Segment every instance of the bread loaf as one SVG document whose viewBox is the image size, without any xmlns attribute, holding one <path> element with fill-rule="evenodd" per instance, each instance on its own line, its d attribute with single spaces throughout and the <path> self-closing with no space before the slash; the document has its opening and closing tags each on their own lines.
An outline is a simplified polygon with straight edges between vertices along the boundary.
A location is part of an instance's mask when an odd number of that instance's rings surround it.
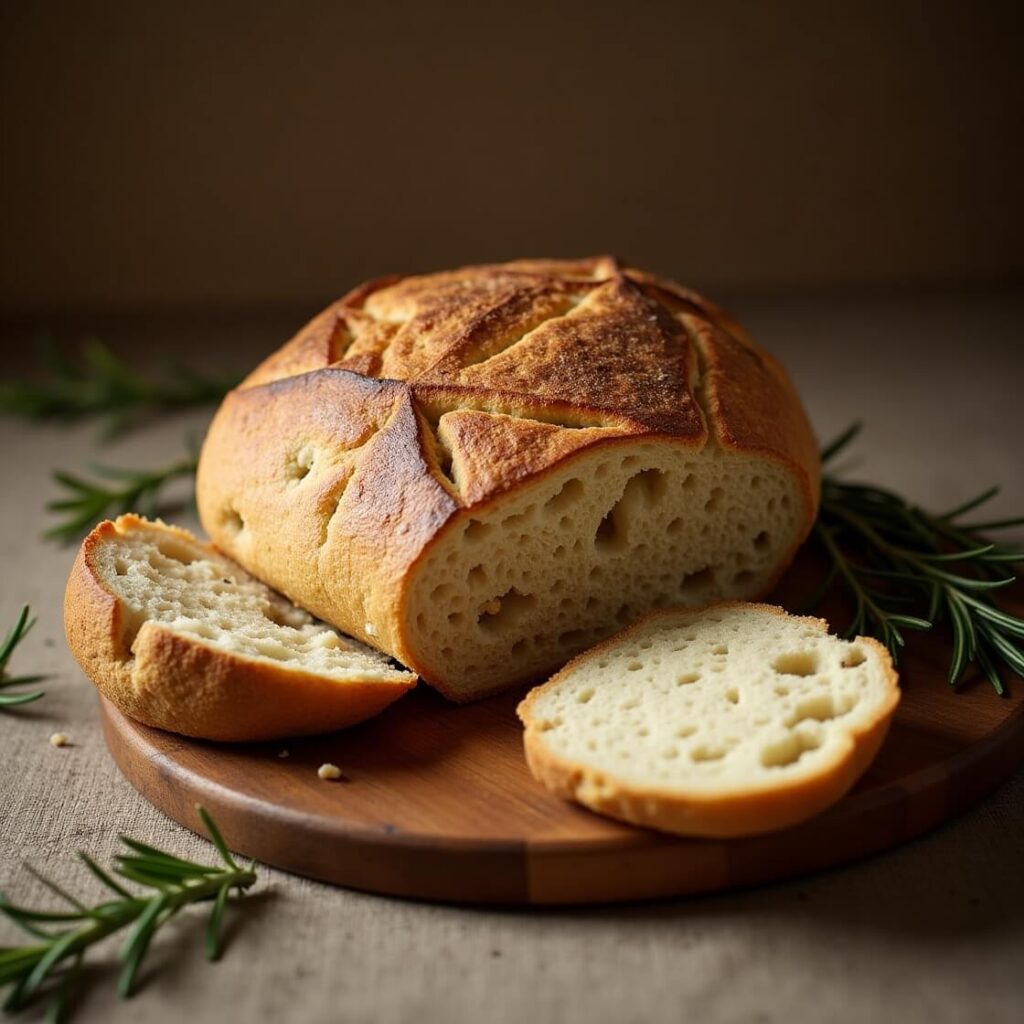
<svg viewBox="0 0 1024 1024">
<path fill-rule="evenodd" d="M 217 545 L 251 572 L 323 620 L 397 658 L 452 699 L 465 700 L 540 677 L 652 607 L 764 595 L 783 571 L 815 518 L 819 476 L 817 449 L 800 402 L 783 369 L 722 312 L 685 288 L 603 258 L 578 261 L 528 261 L 364 284 L 327 309 L 226 398 L 206 437 L 197 478 L 201 522 Z"/>
<path fill-rule="evenodd" d="M 824 620 L 791 616 L 769 605 L 720 604 L 701 611 L 656 611 L 620 635 L 577 658 L 520 704 L 527 760 L 534 777 L 557 794 L 624 821 L 691 836 L 730 837 L 775 830 L 804 820 L 838 800 L 867 768 L 882 743 L 900 696 L 889 652 L 873 639 L 859 637 L 850 643 L 828 635 Z"/>
<path fill-rule="evenodd" d="M 148 725 L 191 736 L 217 740 L 257 740 L 332 731 L 375 714 L 416 684 L 414 675 L 394 668 L 384 656 L 317 622 L 186 531 L 129 515 L 98 525 L 84 541 L 69 580 L 65 600 L 65 629 L 71 651 L 100 692 L 128 715 Z"/>
</svg>

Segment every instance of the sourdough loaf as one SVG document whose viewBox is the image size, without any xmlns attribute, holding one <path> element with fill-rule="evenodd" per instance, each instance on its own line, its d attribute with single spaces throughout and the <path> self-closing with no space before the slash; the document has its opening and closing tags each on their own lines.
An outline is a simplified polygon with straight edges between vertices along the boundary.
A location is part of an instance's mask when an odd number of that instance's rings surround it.
<svg viewBox="0 0 1024 1024">
<path fill-rule="evenodd" d="M 415 675 L 394 668 L 385 656 L 319 623 L 186 531 L 129 515 L 98 525 L 84 541 L 69 580 L 65 598 L 65 629 L 71 651 L 100 692 L 128 715 L 148 725 L 191 736 L 217 740 L 259 740 L 336 730 L 377 713 L 415 684 Z"/>
<path fill-rule="evenodd" d="M 714 305 L 677 285 L 604 258 L 578 261 L 527 261 L 367 283 L 328 308 L 226 398 L 206 437 L 197 478 L 202 524 L 220 549 L 313 614 L 398 659 L 448 696 L 462 701 L 540 677 L 652 607 L 767 593 L 806 535 L 816 511 L 820 467 L 814 439 L 797 395 L 781 366 Z"/>
<path fill-rule="evenodd" d="M 792 616 L 773 606 L 727 602 L 701 611 L 673 610 L 653 612 L 625 632 L 577 658 L 519 704 L 527 759 L 533 775 L 551 791 L 611 817 L 684 835 L 726 837 L 766 832 L 794 824 L 828 807 L 846 793 L 878 752 L 900 697 L 889 652 L 873 639 L 860 637 L 851 642 L 829 636 L 824 620 Z"/>
</svg>

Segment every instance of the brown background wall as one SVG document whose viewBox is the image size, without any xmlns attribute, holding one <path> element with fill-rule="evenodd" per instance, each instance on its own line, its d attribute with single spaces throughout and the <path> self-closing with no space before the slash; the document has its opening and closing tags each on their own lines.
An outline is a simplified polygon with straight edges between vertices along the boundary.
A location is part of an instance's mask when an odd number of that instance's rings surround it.
<svg viewBox="0 0 1024 1024">
<path fill-rule="evenodd" d="M 1024 268 L 1021 180 L 1022 66 L 1018 4 L 972 3 L 547 3 L 480 0 L 464 3 L 8 3 L 2 5 L 0 311 L 318 302 L 368 274 L 530 254 L 616 252 L 709 289 L 1019 278 Z"/>
</svg>

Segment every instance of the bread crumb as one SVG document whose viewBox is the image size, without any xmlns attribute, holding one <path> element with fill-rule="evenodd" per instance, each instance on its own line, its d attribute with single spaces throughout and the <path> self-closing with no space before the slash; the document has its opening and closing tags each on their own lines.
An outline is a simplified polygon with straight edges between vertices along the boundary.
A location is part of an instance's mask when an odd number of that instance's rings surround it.
<svg viewBox="0 0 1024 1024">
<path fill-rule="evenodd" d="M 377 636 L 377 629 L 374 624 L 368 622 L 364 624 L 364 629 L 365 633 L 369 636 Z"/>
<path fill-rule="evenodd" d="M 279 752 L 278 757 L 283 759 L 290 757 L 290 753 L 287 749 L 283 749 Z"/>
<path fill-rule="evenodd" d="M 55 732 L 50 736 L 49 741 L 52 746 L 57 747 L 63 747 L 69 744 L 68 736 L 61 732 Z"/>
<path fill-rule="evenodd" d="M 321 780 L 336 780 L 341 778 L 342 774 L 338 766 L 330 763 L 323 763 L 318 770 L 318 775 Z"/>
</svg>

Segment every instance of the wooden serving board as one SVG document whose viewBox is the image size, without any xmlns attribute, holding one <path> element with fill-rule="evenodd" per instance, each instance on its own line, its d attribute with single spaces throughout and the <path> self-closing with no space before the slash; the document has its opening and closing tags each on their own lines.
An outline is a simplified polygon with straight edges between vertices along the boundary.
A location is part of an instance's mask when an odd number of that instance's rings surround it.
<svg viewBox="0 0 1024 1024">
<path fill-rule="evenodd" d="M 983 678 L 971 679 L 954 694 L 944 678 L 950 654 L 944 637 L 912 636 L 900 667 L 903 696 L 892 730 L 875 764 L 847 797 L 819 817 L 782 832 L 738 840 L 687 840 L 618 824 L 551 796 L 529 776 L 522 753 L 521 728 L 513 711 L 521 694 L 510 694 L 465 706 L 452 706 L 423 686 L 366 724 L 330 736 L 272 744 L 222 745 L 190 740 L 139 725 L 103 701 L 102 713 L 107 745 L 123 773 L 150 802 L 177 821 L 201 833 L 193 805 L 199 801 L 212 812 L 232 850 L 299 874 L 372 892 L 442 901 L 508 904 L 548 904 L 617 901 L 683 895 L 779 879 L 851 861 L 914 838 L 977 802 L 1024 761 L 1024 681 L 1008 678 L 1011 695 L 1000 699 Z M 815 574 L 808 555 L 803 554 L 776 593 L 777 603 L 793 607 Z M 338 764 L 345 776 L 338 782 L 321 781 L 316 771 L 323 762 Z M 1020 615 L 1024 598 L 1019 587 L 1005 605 Z"/>
</svg>

